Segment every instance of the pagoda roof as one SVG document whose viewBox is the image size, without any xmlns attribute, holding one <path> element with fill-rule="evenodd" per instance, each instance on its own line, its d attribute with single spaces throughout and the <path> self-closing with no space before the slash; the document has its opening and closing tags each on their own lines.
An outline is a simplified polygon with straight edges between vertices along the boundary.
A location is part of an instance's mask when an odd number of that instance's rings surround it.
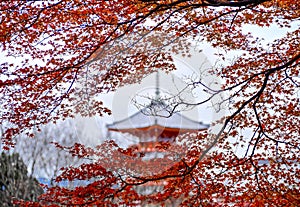
<svg viewBox="0 0 300 207">
<path fill-rule="evenodd" d="M 207 124 L 203 124 L 202 122 L 198 122 L 190 119 L 183 115 L 178 112 L 172 113 L 167 105 L 160 101 L 152 101 L 151 104 L 125 119 L 107 125 L 107 129 L 110 131 L 116 131 L 126 133 L 130 133 L 137 136 L 136 131 L 147 131 L 155 129 L 163 129 L 166 131 L 188 132 L 193 131 L 203 130 L 208 128 L 210 126 Z"/>
</svg>

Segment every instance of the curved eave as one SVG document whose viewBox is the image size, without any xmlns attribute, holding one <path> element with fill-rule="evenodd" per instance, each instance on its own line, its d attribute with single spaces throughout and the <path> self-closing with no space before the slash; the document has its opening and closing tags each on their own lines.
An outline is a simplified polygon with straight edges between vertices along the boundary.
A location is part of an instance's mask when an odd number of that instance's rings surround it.
<svg viewBox="0 0 300 207">
<path fill-rule="evenodd" d="M 168 132 L 180 134 L 190 132 L 194 132 L 204 130 L 208 128 L 193 129 L 181 128 L 176 128 L 166 127 L 159 125 L 154 125 L 150 126 L 137 128 L 121 128 L 123 129 L 115 128 L 108 128 L 109 131 L 112 131 L 124 133 L 137 134 L 141 132 L 144 132 L 149 131 L 147 132 L 154 131 L 158 131 L 158 133 L 163 132 Z"/>
</svg>

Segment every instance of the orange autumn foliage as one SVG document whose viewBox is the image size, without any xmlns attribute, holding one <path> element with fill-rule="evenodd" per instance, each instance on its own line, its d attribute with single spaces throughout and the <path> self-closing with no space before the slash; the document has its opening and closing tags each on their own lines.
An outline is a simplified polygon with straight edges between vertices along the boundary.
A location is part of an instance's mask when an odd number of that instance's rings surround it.
<svg viewBox="0 0 300 207">
<path fill-rule="evenodd" d="M 67 179 L 71 181 L 76 179 L 89 180 L 90 184 L 70 189 L 59 187 L 49 188 L 40 198 L 40 202 L 20 202 L 25 206 L 133 206 L 148 203 L 164 204 L 169 198 L 178 198 L 181 202 L 180 206 L 244 206 L 299 206 L 300 158 L 300 115 L 299 93 L 300 35 L 299 25 L 300 5 L 298 0 L 165 0 L 158 1 L 146 0 L 124 0 L 98 1 L 90 0 L 26 1 L 17 0 L 0 2 L 0 44 L 4 57 L 0 66 L 1 123 L 9 123 L 1 138 L 4 148 L 12 147 L 15 137 L 22 132 L 32 137 L 32 130 L 44 124 L 79 115 L 88 116 L 111 114 L 110 110 L 97 98 L 98 94 L 116 90 L 121 85 L 139 82 L 143 77 L 159 68 L 169 71 L 175 69 L 171 54 L 178 53 L 189 55 L 190 42 L 205 41 L 220 51 L 217 56 L 227 62 L 212 68 L 211 72 L 220 76 L 224 82 L 221 90 L 207 89 L 210 94 L 226 93 L 229 98 L 220 104 L 226 104 L 229 112 L 222 122 L 223 126 L 218 134 L 210 137 L 207 133 L 198 135 L 185 146 L 179 146 L 186 151 L 175 163 L 171 149 L 165 160 L 155 160 L 145 168 L 127 167 L 131 163 L 138 166 L 145 166 L 143 158 L 134 155 L 133 150 L 123 151 L 114 143 L 106 142 L 93 149 L 78 144 L 65 150 L 83 159 L 92 159 L 94 162 L 75 167 L 66 168 L 56 181 Z M 243 27 L 247 24 L 265 28 L 273 26 L 286 32 L 278 39 L 267 43 L 253 31 L 245 32 Z M 166 181 L 162 191 L 149 195 L 141 195 L 136 192 L 135 187 L 151 182 L 162 182 Z M 172 166 L 152 175 L 141 173 L 153 170 L 162 163 L 172 161 Z M 239 156 L 235 155 L 234 146 L 244 146 L 243 154 Z M 231 51 L 238 51 L 239 56 L 230 61 L 227 54 Z M 245 137 L 242 132 L 245 128 L 251 132 L 251 136 Z M 207 142 L 199 142 L 203 137 L 207 137 Z"/>
</svg>

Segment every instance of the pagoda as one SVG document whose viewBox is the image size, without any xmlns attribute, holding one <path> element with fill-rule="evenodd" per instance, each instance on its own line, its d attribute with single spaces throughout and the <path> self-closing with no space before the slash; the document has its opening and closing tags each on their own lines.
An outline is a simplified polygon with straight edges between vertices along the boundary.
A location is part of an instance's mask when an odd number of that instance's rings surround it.
<svg viewBox="0 0 300 207">
<path fill-rule="evenodd" d="M 157 71 L 156 76 L 156 85 L 155 98 L 146 106 L 137 112 L 125 119 L 106 125 L 108 132 L 115 132 L 125 134 L 129 134 L 138 140 L 137 144 L 129 146 L 135 148 L 137 153 L 143 153 L 145 160 L 151 161 L 151 159 L 160 158 L 164 158 L 164 151 L 157 147 L 163 142 L 176 143 L 176 137 L 188 133 L 196 132 L 208 129 L 209 125 L 192 120 L 178 112 L 173 112 L 171 107 L 166 104 L 160 97 L 159 78 L 159 74 Z M 163 189 L 163 183 L 159 182 L 149 182 L 141 186 L 137 186 L 136 189 L 139 194 L 147 195 L 159 192 Z M 180 199 L 171 198 L 163 204 L 166 206 L 176 206 L 180 203 Z M 157 206 L 155 205 L 141 204 L 141 206 Z"/>
<path fill-rule="evenodd" d="M 142 152 L 152 152 L 156 150 L 155 147 L 157 143 L 162 142 L 175 142 L 177 136 L 190 132 L 195 132 L 208 129 L 209 125 L 204 123 L 192 120 L 178 112 L 172 112 L 172 108 L 170 108 L 160 97 L 159 78 L 159 74 L 157 71 L 156 76 L 156 97 L 152 100 L 150 104 L 146 106 L 134 114 L 125 119 L 108 124 L 107 127 L 108 132 L 117 132 L 125 134 L 127 133 L 137 138 L 138 138 L 138 150 Z"/>
</svg>

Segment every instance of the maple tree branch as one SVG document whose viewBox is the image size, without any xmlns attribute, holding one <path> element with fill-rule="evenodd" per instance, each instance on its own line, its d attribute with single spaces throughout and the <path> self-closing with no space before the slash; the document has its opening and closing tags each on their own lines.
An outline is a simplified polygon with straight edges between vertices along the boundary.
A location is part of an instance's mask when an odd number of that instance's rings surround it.
<svg viewBox="0 0 300 207">
<path fill-rule="evenodd" d="M 169 118 L 176 110 L 176 108 L 182 104 L 189 105 L 193 106 L 200 105 L 207 102 L 212 98 L 217 95 L 221 93 L 226 91 L 230 91 L 239 86 L 241 86 L 241 87 L 234 95 L 230 96 L 227 100 L 228 100 L 235 96 L 238 96 L 239 92 L 240 92 L 247 87 L 250 82 L 255 78 L 261 75 L 268 73 L 272 73 L 278 70 L 281 70 L 286 68 L 290 66 L 295 62 L 297 62 L 300 58 L 300 54 L 299 54 L 297 55 L 296 55 L 290 60 L 284 64 L 280 66 L 269 69 L 266 70 L 252 75 L 248 78 L 234 85 L 223 89 L 217 90 L 215 90 L 207 86 L 203 83 L 200 81 L 194 82 L 190 84 L 187 84 L 186 88 L 188 88 L 190 86 L 197 87 L 197 85 L 200 85 L 207 89 L 209 91 L 213 92 L 213 93 L 210 97 L 203 101 L 197 103 L 179 102 L 173 107 L 175 108 L 171 110 L 170 113 Z M 183 88 L 182 92 L 184 90 Z"/>
<path fill-rule="evenodd" d="M 300 59 L 300 53 L 296 55 L 287 62 L 283 64 L 280 66 L 268 69 L 265 71 L 254 75 L 250 78 L 247 80 L 251 79 L 250 80 L 262 74 L 264 74 L 265 77 L 264 78 L 262 86 L 261 86 L 259 91 L 253 96 L 243 103 L 230 117 L 226 118 L 226 120 L 224 124 L 225 126 L 226 127 L 230 120 L 231 120 L 239 113 L 245 108 L 245 106 L 252 102 L 253 100 L 257 100 L 257 102 L 259 98 L 262 94 L 266 87 L 269 80 L 269 78 L 271 74 L 276 72 L 277 71 L 284 69 Z M 220 131 L 223 131 L 223 128 L 226 129 L 223 127 Z M 219 132 L 218 136 L 220 134 Z M 224 89 L 227 90 L 229 89 Z"/>
<path fill-rule="evenodd" d="M 134 178 L 142 181 L 143 182 L 130 184 L 131 185 L 141 185 L 146 183 L 150 181 L 154 181 L 161 180 L 169 178 L 183 177 L 190 174 L 193 170 L 204 158 L 209 152 L 218 142 L 220 138 L 230 122 L 249 104 L 254 101 L 253 105 L 252 106 L 255 106 L 255 104 L 261 96 L 266 88 L 269 81 L 270 75 L 276 72 L 277 71 L 284 69 L 296 62 L 300 59 L 300 53 L 299 53 L 285 63 L 279 66 L 265 70 L 265 71 L 258 73 L 254 75 L 250 78 L 247 80 L 252 80 L 253 78 L 263 74 L 264 76 L 263 82 L 262 85 L 258 91 L 251 97 L 247 100 L 243 102 L 243 103 L 233 114 L 226 118 L 222 127 L 219 131 L 214 137 L 213 141 L 210 144 L 201 154 L 191 167 L 187 168 L 187 169 L 184 173 L 180 174 L 171 174 L 162 176 L 158 176 L 153 178 L 145 178 L 134 176 L 132 177 Z M 262 132 L 263 134 L 263 129 L 261 124 L 259 124 L 260 130 L 259 136 L 258 137 L 254 145 L 255 146 L 258 144 L 259 138 L 261 134 Z M 255 147 L 254 146 L 250 159 L 250 161 L 253 156 L 255 151 Z M 184 160 L 181 161 L 185 164 Z M 278 142 L 282 143 L 286 142 L 282 142 L 278 141 Z M 293 145 L 291 146 L 298 147 L 294 145 Z M 254 107 L 255 112 L 256 108 Z"/>
<path fill-rule="evenodd" d="M 252 106 L 255 114 L 256 119 L 258 123 L 258 125 L 262 134 L 270 140 L 276 143 L 276 144 L 280 143 L 289 145 L 295 148 L 296 148 L 300 149 L 300 146 L 298 146 L 290 142 L 283 141 L 277 140 L 271 137 L 266 133 L 264 128 L 261 122 L 259 115 L 257 111 L 256 105 L 258 102 L 259 97 L 257 97 L 257 98 Z M 253 153 L 252 154 L 253 156 Z"/>
<path fill-rule="evenodd" d="M 234 119 L 236 115 L 240 113 L 247 105 L 253 101 L 258 99 L 261 96 L 265 89 L 269 80 L 270 75 L 275 72 L 279 70 L 281 70 L 291 65 L 300 59 L 300 53 L 296 55 L 287 62 L 284 64 L 283 64 L 280 66 L 269 69 L 264 72 L 265 75 L 262 86 L 261 87 L 258 92 L 247 100 L 230 116 L 226 118 L 224 123 L 221 129 L 215 137 L 209 147 L 204 150 L 199 158 L 191 168 L 192 169 L 194 169 L 196 166 L 207 154 L 218 142 L 221 136 L 225 130 L 229 122 Z"/>
<path fill-rule="evenodd" d="M 257 5 L 265 2 L 272 1 L 270 0 L 239 0 L 235 1 L 229 0 L 204 0 L 200 3 L 192 3 L 188 4 L 191 5 L 195 7 L 202 7 L 206 6 L 219 7 L 225 6 L 232 7 L 238 7 L 251 5 L 255 4 Z M 188 3 L 191 1 L 189 0 L 181 0 L 175 1 L 171 3 L 166 4 L 162 4 L 158 1 L 150 0 L 141 0 L 142 2 L 151 3 L 158 5 L 162 5 L 166 7 L 171 7 L 179 5 L 183 3 Z"/>
<path fill-rule="evenodd" d="M 291 76 L 287 74 L 287 70 L 285 70 L 286 79 L 287 77 L 296 87 L 300 87 L 300 83 L 296 82 Z"/>
<path fill-rule="evenodd" d="M 231 29 L 237 16 L 239 12 L 240 11 L 237 11 L 231 21 L 228 31 L 228 36 L 231 31 Z"/>
<path fill-rule="evenodd" d="M 258 132 L 260 128 L 258 127 L 257 127 L 254 132 L 250 140 L 247 148 L 244 155 L 244 160 L 246 158 L 248 153 L 250 149 L 251 144 L 255 137 L 257 132 Z M 258 136 L 260 136 L 260 133 L 262 132 L 259 132 Z M 257 137 L 256 141 L 258 139 Z"/>
<path fill-rule="evenodd" d="M 220 6 L 237 7 L 252 5 L 256 5 L 261 4 L 265 2 L 272 1 L 270 0 L 239 0 L 235 1 L 229 0 L 204 0 L 204 1 L 207 5 L 208 6 L 215 6 L 219 7 Z"/>
</svg>

